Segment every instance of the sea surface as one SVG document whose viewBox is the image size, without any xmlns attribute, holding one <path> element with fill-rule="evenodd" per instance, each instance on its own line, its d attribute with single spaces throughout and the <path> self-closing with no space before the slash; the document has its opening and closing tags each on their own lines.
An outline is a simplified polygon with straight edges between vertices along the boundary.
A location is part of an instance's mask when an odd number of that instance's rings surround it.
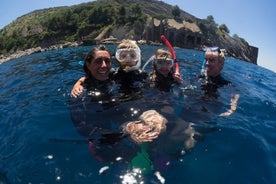
<svg viewBox="0 0 276 184">
<path fill-rule="evenodd" d="M 177 101 L 168 100 L 175 94 L 160 95 L 167 105 L 173 107 L 178 106 L 178 112 L 174 114 L 186 122 L 191 122 L 198 131 L 199 137 L 191 148 L 184 153 L 181 157 L 169 163 L 168 169 L 162 170 L 157 169 L 145 174 L 136 174 L 131 171 L 126 163 L 121 163 L 98 162 L 89 152 L 86 139 L 77 132 L 71 120 L 68 105 L 69 95 L 73 85 L 83 74 L 82 66 L 78 62 L 83 60 L 92 46 L 86 46 L 38 53 L 6 62 L 0 65 L 0 184 L 12 183 L 37 184 L 60 183 L 64 184 L 75 183 L 131 183 L 210 184 L 272 184 L 276 182 L 276 74 L 270 70 L 233 58 L 227 57 L 223 71 L 223 77 L 232 82 L 234 86 L 220 88 L 218 98 L 206 99 L 200 88 L 198 77 L 205 54 L 201 51 L 182 49 L 175 49 L 184 81 L 179 88 L 182 92 Z M 230 96 L 235 93 L 240 95 L 236 111 L 230 117 L 220 117 L 219 114 L 230 108 Z M 141 46 L 143 64 L 147 61 L 158 47 L 148 46 Z M 153 95 L 157 98 L 147 103 L 159 103 L 157 99 L 159 94 L 153 91 Z M 115 50 L 114 45 L 108 45 L 111 50 Z M 150 71 L 150 64 L 145 70 Z M 115 114 L 110 113 L 110 118 Z"/>
</svg>

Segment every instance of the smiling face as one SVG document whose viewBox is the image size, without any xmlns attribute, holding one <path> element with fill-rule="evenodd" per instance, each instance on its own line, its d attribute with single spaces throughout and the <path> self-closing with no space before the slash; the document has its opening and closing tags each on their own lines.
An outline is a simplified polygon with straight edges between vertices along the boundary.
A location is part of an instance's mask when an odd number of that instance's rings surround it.
<svg viewBox="0 0 276 184">
<path fill-rule="evenodd" d="M 218 52 L 206 52 L 205 55 L 206 62 L 207 76 L 215 77 L 219 75 L 224 65 L 224 59 L 220 57 Z"/>
<path fill-rule="evenodd" d="M 110 53 L 104 50 L 99 50 L 97 51 L 96 51 L 93 59 L 92 59 L 90 63 L 88 62 L 86 62 L 86 65 L 92 76 L 96 79 L 100 81 L 103 81 L 108 79 L 112 64 L 111 62 L 111 58 Z"/>
</svg>

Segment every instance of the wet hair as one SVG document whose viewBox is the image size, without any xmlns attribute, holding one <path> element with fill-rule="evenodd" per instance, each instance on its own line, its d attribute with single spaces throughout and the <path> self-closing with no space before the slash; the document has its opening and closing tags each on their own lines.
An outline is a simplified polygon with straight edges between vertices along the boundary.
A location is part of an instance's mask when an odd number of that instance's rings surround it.
<svg viewBox="0 0 276 184">
<path fill-rule="evenodd" d="M 90 50 L 85 59 L 84 66 L 83 64 L 83 69 L 85 73 L 87 78 L 91 78 L 92 77 L 90 72 L 86 65 L 86 61 L 87 63 L 91 63 L 93 59 L 95 59 L 96 52 L 99 51 L 107 51 L 111 57 L 111 52 L 103 45 L 99 45 L 98 47 L 94 47 L 94 48 Z"/>
<path fill-rule="evenodd" d="M 210 48 L 206 48 L 205 51 L 205 56 L 208 54 L 214 55 L 218 57 L 218 61 L 223 64 L 221 66 L 220 68 L 220 72 L 223 68 L 224 66 L 225 57 L 225 53 L 226 51 L 225 49 L 221 49 L 218 47 L 208 47 Z"/>
<path fill-rule="evenodd" d="M 221 62 L 225 61 L 225 57 L 224 52 L 223 53 L 220 49 L 218 53 L 219 53 L 219 59 Z"/>
<path fill-rule="evenodd" d="M 156 57 L 154 58 L 162 57 L 160 58 L 164 58 L 168 59 L 166 58 L 172 59 L 172 55 L 170 51 L 166 50 L 161 48 L 162 49 L 157 49 L 154 55 Z M 155 65 L 153 61 L 153 69 L 152 71 L 153 73 L 157 71 L 157 68 L 156 63 Z M 172 73 L 172 72 L 173 71 L 169 72 Z"/>
<path fill-rule="evenodd" d="M 130 48 L 139 48 L 136 42 L 136 41 L 128 39 L 125 39 L 121 41 L 121 42 L 117 47 L 117 49 Z"/>
<path fill-rule="evenodd" d="M 158 49 L 155 53 L 155 57 L 159 57 L 172 58 L 172 57 L 171 53 L 167 50 L 163 49 Z"/>
<path fill-rule="evenodd" d="M 225 49 L 221 49 L 218 47 L 209 47 L 211 48 L 207 48 L 206 47 L 205 52 L 206 50 L 205 55 L 208 53 L 217 53 L 218 54 L 218 58 L 220 62 L 224 62 L 225 60 Z"/>
</svg>

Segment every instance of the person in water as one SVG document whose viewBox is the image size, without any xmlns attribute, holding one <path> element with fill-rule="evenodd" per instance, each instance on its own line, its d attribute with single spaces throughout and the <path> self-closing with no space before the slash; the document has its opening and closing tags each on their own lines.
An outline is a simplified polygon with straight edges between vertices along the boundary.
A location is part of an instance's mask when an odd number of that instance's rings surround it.
<svg viewBox="0 0 276 184">
<path fill-rule="evenodd" d="M 169 92 L 174 84 L 179 84 L 182 82 L 182 78 L 180 74 L 176 73 L 173 71 L 174 61 L 171 54 L 168 50 L 161 49 L 157 49 L 157 50 L 154 55 L 151 59 L 153 68 L 149 75 L 151 83 L 151 87 L 157 88 L 158 90 L 162 91 Z"/>
<path fill-rule="evenodd" d="M 125 149 L 118 149 L 124 147 L 123 141 L 128 138 L 134 142 L 141 143 L 146 142 L 150 142 L 157 138 L 161 130 L 157 129 L 153 130 L 152 125 L 148 125 L 144 122 L 147 120 L 141 121 L 131 121 L 126 123 L 122 122 L 113 122 L 110 118 L 111 108 L 114 103 L 114 94 L 117 94 L 111 89 L 115 82 L 110 79 L 112 62 L 110 53 L 103 45 L 92 49 L 85 58 L 85 62 L 83 67 L 85 74 L 84 81 L 83 79 L 81 94 L 76 97 L 72 96 L 69 101 L 70 112 L 72 121 L 80 134 L 88 138 L 92 154 L 111 152 L 113 151 L 108 149 L 115 146 L 119 156 Z M 112 155 L 116 157 L 116 154 Z M 100 147 L 103 149 L 98 149 Z M 110 146 L 103 146 L 108 145 Z"/>
<path fill-rule="evenodd" d="M 143 68 L 145 68 L 148 63 L 152 62 L 152 70 L 149 74 L 151 88 L 156 89 L 162 93 L 153 93 L 154 97 L 150 96 L 149 98 L 155 98 L 155 108 L 158 112 L 162 112 L 169 121 L 166 127 L 166 131 L 161 135 L 156 140 L 152 142 L 147 144 L 148 149 L 147 149 L 150 160 L 152 160 L 153 166 L 160 171 L 168 169 L 169 165 L 174 161 L 180 159 L 188 150 L 192 149 L 196 141 L 193 136 L 197 134 L 193 128 L 193 124 L 189 122 L 185 121 L 180 117 L 178 113 L 181 112 L 182 107 L 174 100 L 181 101 L 184 99 L 180 91 L 179 93 L 179 84 L 183 82 L 181 75 L 175 71 L 174 64 L 175 61 L 172 57 L 172 53 L 169 51 L 162 48 L 157 49 L 153 56 L 147 61 Z M 148 101 L 150 104 L 150 100 L 145 100 Z"/>
<path fill-rule="evenodd" d="M 225 85 L 232 85 L 232 83 L 222 77 L 221 72 L 224 66 L 225 57 L 224 54 L 223 50 L 222 50 L 217 47 L 213 47 L 209 48 L 206 48 L 205 55 L 205 61 L 203 65 L 205 65 L 202 71 L 201 77 L 205 77 L 207 80 L 207 84 L 212 85 L 214 85 L 215 88 L 221 87 Z"/>
<path fill-rule="evenodd" d="M 223 50 L 218 47 L 211 47 L 205 49 L 205 63 L 203 63 L 203 68 L 201 72 L 201 76 L 200 76 L 203 80 L 201 81 L 203 81 L 201 86 L 207 96 L 212 96 L 216 98 L 218 97 L 218 91 L 217 93 L 218 88 L 225 86 L 231 86 L 232 84 L 231 82 L 227 80 L 222 77 L 221 72 L 224 66 L 225 58 L 224 51 L 226 50 Z M 228 116 L 230 115 L 236 110 L 239 97 L 240 97 L 239 94 L 233 94 L 231 98 L 231 105 L 230 109 L 225 112 L 220 114 L 220 116 Z"/>
<path fill-rule="evenodd" d="M 120 101 L 127 101 L 131 100 L 140 99 L 143 97 L 143 90 L 148 84 L 148 75 L 145 71 L 141 70 L 141 51 L 139 47 L 135 41 L 127 39 L 126 39 L 121 41 L 121 42 L 117 47 L 115 55 L 116 62 L 120 65 L 119 66 L 115 71 L 113 74 L 112 78 L 119 86 Z"/>
<path fill-rule="evenodd" d="M 144 71 L 140 69 L 141 63 L 141 51 L 139 47 L 136 42 L 132 40 L 127 39 L 122 41 L 117 47 L 115 55 L 116 60 L 119 65 L 119 67 L 111 72 L 110 73 L 109 77 L 113 80 L 119 85 L 120 93 L 122 96 L 122 100 L 127 99 L 130 95 L 141 97 L 141 89 L 147 85 L 148 81 L 148 74 Z M 75 97 L 79 95 L 83 89 L 82 83 L 83 83 L 86 77 L 81 77 L 75 84 L 70 94 Z"/>
<path fill-rule="evenodd" d="M 158 49 L 150 60 L 152 63 L 153 68 L 149 75 L 143 70 L 140 69 L 141 63 L 141 51 L 139 47 L 134 40 L 123 40 L 118 46 L 115 56 L 116 60 L 119 64 L 119 67 L 114 71 L 110 77 L 117 82 L 120 86 L 120 91 L 123 97 L 122 98 L 126 98 L 137 95 L 139 99 L 141 94 L 141 89 L 150 84 L 150 87 L 158 89 L 160 91 L 169 92 L 175 84 L 179 84 L 183 81 L 181 75 L 173 71 L 174 62 L 176 62 L 172 58 L 172 54 L 167 50 L 162 49 Z M 71 92 L 71 95 L 76 96 L 80 94 L 82 90 L 82 86 L 81 84 L 85 78 L 81 78 L 74 86 Z"/>
</svg>

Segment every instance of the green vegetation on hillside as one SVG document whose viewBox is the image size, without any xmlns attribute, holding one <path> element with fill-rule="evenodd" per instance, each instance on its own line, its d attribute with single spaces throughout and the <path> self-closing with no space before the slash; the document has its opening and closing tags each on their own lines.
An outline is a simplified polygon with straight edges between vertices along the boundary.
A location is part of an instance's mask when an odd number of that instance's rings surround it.
<svg viewBox="0 0 276 184">
<path fill-rule="evenodd" d="M 19 18 L 15 21 L 0 31 L 0 54 L 4 54 L 18 50 L 23 50 L 28 48 L 40 46 L 45 47 L 62 42 L 79 40 L 84 36 L 94 36 L 100 33 L 103 28 L 109 25 L 116 25 L 120 26 L 125 25 L 145 24 L 147 18 L 144 14 L 142 9 L 139 3 L 126 6 L 127 5 L 121 3 L 119 9 L 117 4 L 108 2 L 103 4 L 101 0 L 96 2 L 86 3 L 70 7 L 53 8 L 36 11 Z"/>
<path fill-rule="evenodd" d="M 226 49 L 232 55 L 245 60 L 252 60 L 256 62 L 258 51 L 256 47 L 252 49 L 246 41 L 236 35 L 232 37 L 229 35 L 230 31 L 225 24 L 218 25 L 215 21 L 213 16 L 209 15 L 206 19 L 199 19 L 191 15 L 180 9 L 177 5 L 173 6 L 167 4 L 161 1 L 151 0 L 99 0 L 91 2 L 68 7 L 68 6 L 38 10 L 18 18 L 13 22 L 0 30 L 0 55 L 7 55 L 20 50 L 24 50 L 37 47 L 47 48 L 53 45 L 77 41 L 93 40 L 104 32 L 118 30 L 116 34 L 120 31 L 120 36 L 126 36 L 137 39 L 148 39 L 146 34 L 148 26 L 153 18 L 160 20 L 166 25 L 164 29 L 169 29 L 177 35 L 184 36 L 189 34 L 193 35 L 194 32 L 183 26 L 181 33 L 173 27 L 169 27 L 165 20 L 174 18 L 177 22 L 186 21 L 193 27 L 199 27 L 200 31 L 196 33 L 200 35 L 200 41 L 196 47 L 216 45 Z M 180 45 L 185 47 L 180 39 L 178 39 Z M 156 38 L 152 38 L 150 41 L 156 41 Z M 194 43 L 191 38 L 191 43 Z"/>
</svg>

